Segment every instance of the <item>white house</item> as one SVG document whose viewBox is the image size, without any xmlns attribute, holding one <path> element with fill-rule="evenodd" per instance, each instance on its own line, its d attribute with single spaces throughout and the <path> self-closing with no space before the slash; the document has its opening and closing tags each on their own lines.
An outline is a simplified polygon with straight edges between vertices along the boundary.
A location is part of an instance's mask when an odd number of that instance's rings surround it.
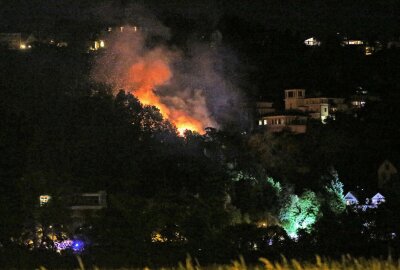
<svg viewBox="0 0 400 270">
<path fill-rule="evenodd" d="M 364 204 L 359 204 L 359 200 L 352 192 L 348 192 L 345 196 L 346 205 L 356 207 L 354 208 L 359 209 L 365 212 L 368 208 L 369 209 L 377 208 L 380 204 L 385 202 L 386 201 L 385 197 L 381 194 L 380 193 L 376 193 L 372 198 L 366 198 Z"/>
<path fill-rule="evenodd" d="M 358 205 L 359 202 L 355 195 L 354 195 L 350 192 L 348 192 L 345 196 L 346 205 Z"/>
<path fill-rule="evenodd" d="M 305 45 L 308 46 L 320 46 L 321 44 L 321 42 L 314 37 L 313 37 L 306 39 L 304 42 Z"/>
<path fill-rule="evenodd" d="M 385 202 L 385 198 L 382 194 L 378 193 L 371 198 L 371 203 L 374 205 L 378 206 L 380 204 Z"/>
</svg>

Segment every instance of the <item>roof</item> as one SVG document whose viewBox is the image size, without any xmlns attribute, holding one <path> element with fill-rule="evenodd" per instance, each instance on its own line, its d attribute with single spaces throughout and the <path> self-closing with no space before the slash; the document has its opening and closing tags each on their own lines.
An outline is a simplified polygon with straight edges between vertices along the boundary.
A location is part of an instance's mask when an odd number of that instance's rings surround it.
<svg viewBox="0 0 400 270">
<path fill-rule="evenodd" d="M 372 199 L 375 199 L 382 198 L 380 199 L 384 198 L 382 199 L 386 198 L 381 194 L 379 192 L 373 196 Z"/>
<path fill-rule="evenodd" d="M 302 116 L 306 117 L 309 115 L 306 113 L 301 111 L 295 110 L 287 110 L 285 111 L 281 111 L 273 113 L 268 113 L 270 114 L 265 115 L 265 117 L 272 116 L 291 116 L 302 117 Z"/>
<path fill-rule="evenodd" d="M 351 192 L 349 192 L 345 195 L 344 199 L 345 197 L 345 200 L 354 200 L 358 202 L 358 200 L 356 196 Z"/>
</svg>

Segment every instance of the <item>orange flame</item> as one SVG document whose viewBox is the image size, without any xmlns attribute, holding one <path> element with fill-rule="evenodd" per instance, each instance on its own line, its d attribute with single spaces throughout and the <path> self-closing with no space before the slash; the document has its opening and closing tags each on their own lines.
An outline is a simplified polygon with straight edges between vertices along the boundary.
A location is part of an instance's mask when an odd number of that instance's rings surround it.
<svg viewBox="0 0 400 270">
<path fill-rule="evenodd" d="M 172 76 L 172 73 L 169 67 L 167 60 L 163 59 L 150 60 L 142 58 L 130 67 L 127 82 L 132 85 L 135 90 L 134 91 L 135 96 L 145 105 L 152 105 L 158 108 L 163 116 L 176 126 L 180 135 L 183 135 L 185 130 L 192 130 L 201 133 L 204 129 L 202 122 L 190 116 L 184 111 L 166 106 L 156 94 L 154 91 L 155 87 L 166 84 Z"/>
</svg>

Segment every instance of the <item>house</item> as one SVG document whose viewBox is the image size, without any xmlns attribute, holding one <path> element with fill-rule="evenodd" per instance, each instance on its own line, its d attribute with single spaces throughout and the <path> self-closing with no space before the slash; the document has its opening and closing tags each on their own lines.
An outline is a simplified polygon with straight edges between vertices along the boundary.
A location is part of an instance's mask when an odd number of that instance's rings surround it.
<svg viewBox="0 0 400 270">
<path fill-rule="evenodd" d="M 391 181 L 397 178 L 398 174 L 397 168 L 388 160 L 385 160 L 379 167 L 377 171 L 378 177 L 378 186 L 381 188 Z"/>
<path fill-rule="evenodd" d="M 372 95 L 365 90 L 360 86 L 359 86 L 353 95 L 350 97 L 349 102 L 351 109 L 356 110 L 363 108 L 368 103 L 372 102 L 376 102 L 380 101 L 380 98 L 378 96 L 374 95 Z"/>
<path fill-rule="evenodd" d="M 378 206 L 380 204 L 385 202 L 385 198 L 382 194 L 378 193 L 372 197 L 371 200 L 371 204 Z"/>
<path fill-rule="evenodd" d="M 355 195 L 351 192 L 348 192 L 345 196 L 346 205 L 358 205 L 359 202 Z"/>
<path fill-rule="evenodd" d="M 273 107 L 273 102 L 265 101 L 259 101 L 255 103 L 256 107 L 256 110 L 258 115 L 261 116 L 268 114 L 276 112 L 275 111 L 275 109 Z"/>
<path fill-rule="evenodd" d="M 261 117 L 258 124 L 267 128 L 267 132 L 280 132 L 284 130 L 287 130 L 293 133 L 305 133 L 306 131 L 307 116 L 294 114 L 278 114 L 274 115 L 269 115 Z"/>
<path fill-rule="evenodd" d="M 339 98 L 317 97 L 306 98 L 305 93 L 305 89 L 286 89 L 285 92 L 285 110 L 296 110 L 308 113 L 311 118 L 320 120 L 324 122 L 330 117 L 334 118 L 335 112 L 340 111 L 344 111 L 348 109 L 348 107 L 345 103 L 345 98 Z"/>
<path fill-rule="evenodd" d="M 313 37 L 306 39 L 304 42 L 304 44 L 307 46 L 320 46 L 321 44 L 321 42 L 317 39 L 314 37 Z"/>
<path fill-rule="evenodd" d="M 345 196 L 346 205 L 351 206 L 352 206 L 356 209 L 361 209 L 359 210 L 365 211 L 368 209 L 372 209 L 377 208 L 380 204 L 385 202 L 386 198 L 380 193 L 376 193 L 375 195 L 370 198 L 368 197 L 364 199 L 365 203 L 360 205 L 359 200 L 361 198 L 357 198 L 354 194 L 354 192 L 348 192 Z"/>
<path fill-rule="evenodd" d="M 64 197 L 65 200 L 68 207 L 71 211 L 71 222 L 68 226 L 73 230 L 81 226 L 86 222 L 88 217 L 96 217 L 99 210 L 107 209 L 107 195 L 105 191 L 101 191 L 93 193 L 82 193 Z M 48 204 L 52 200 L 52 196 L 47 194 L 43 194 L 39 196 L 39 206 L 42 207 Z"/>
<path fill-rule="evenodd" d="M 279 132 L 283 130 L 288 130 L 294 133 L 305 133 L 308 119 L 315 119 L 325 123 L 328 118 L 335 119 L 335 112 L 341 112 L 348 111 L 349 107 L 345 102 L 345 98 L 313 97 L 306 97 L 305 89 L 284 89 L 285 96 L 284 100 L 285 106 L 285 110 L 279 113 L 274 110 L 272 102 L 260 102 L 256 103 L 256 109 L 258 113 L 258 127 L 266 127 L 268 132 Z"/>
<path fill-rule="evenodd" d="M 355 46 L 364 45 L 365 42 L 363 40 L 357 39 L 349 39 L 346 37 L 345 36 L 341 42 L 341 45 L 344 46 Z"/>
<path fill-rule="evenodd" d="M 21 33 L 0 33 L 0 47 L 7 49 L 13 50 L 17 50 L 20 49 L 22 44 Z"/>
<path fill-rule="evenodd" d="M 79 211 L 80 210 L 100 210 L 107 207 L 106 196 L 107 196 L 105 191 L 100 191 L 96 193 L 86 193 L 78 194 L 74 196 L 73 197 L 70 204 L 70 209 Z"/>
<path fill-rule="evenodd" d="M 100 191 L 95 193 L 84 193 L 75 195 L 71 198 L 70 207 L 69 207 L 72 211 L 71 215 L 72 221 L 72 228 L 75 229 L 83 225 L 86 221 L 88 217 L 92 217 L 92 218 L 96 216 L 98 211 L 107 208 L 107 200 L 106 202 L 107 195 L 105 191 Z"/>
</svg>

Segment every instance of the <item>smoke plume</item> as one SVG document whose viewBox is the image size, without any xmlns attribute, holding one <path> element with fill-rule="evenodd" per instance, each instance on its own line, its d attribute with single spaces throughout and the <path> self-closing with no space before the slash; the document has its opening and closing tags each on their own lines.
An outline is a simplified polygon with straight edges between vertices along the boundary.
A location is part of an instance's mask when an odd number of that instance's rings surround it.
<svg viewBox="0 0 400 270">
<path fill-rule="evenodd" d="M 232 107 L 238 106 L 238 91 L 230 80 L 225 79 L 226 67 L 225 59 L 220 52 L 219 45 L 215 42 L 199 43 L 199 42 L 188 45 L 185 51 L 166 45 L 169 34 L 168 29 L 157 21 L 147 19 L 140 21 L 146 25 L 133 26 L 128 24 L 122 28 L 118 28 L 107 34 L 105 38 L 106 50 L 96 58 L 92 71 L 92 77 L 97 81 L 112 85 L 115 90 L 123 89 L 133 94 L 145 105 L 153 105 L 158 107 L 163 116 L 176 126 L 179 132 L 189 129 L 203 134 L 205 127 L 218 127 L 221 121 L 229 117 Z M 156 36 L 158 42 L 154 41 Z"/>
</svg>

